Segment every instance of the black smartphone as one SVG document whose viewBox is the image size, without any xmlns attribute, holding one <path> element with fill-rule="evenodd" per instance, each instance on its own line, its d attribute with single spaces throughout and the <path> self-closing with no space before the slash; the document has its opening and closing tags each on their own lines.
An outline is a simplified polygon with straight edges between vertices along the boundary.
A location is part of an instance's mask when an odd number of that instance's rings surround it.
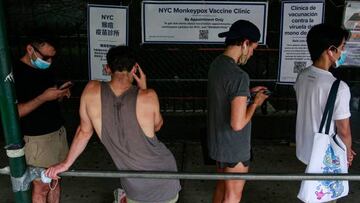
<svg viewBox="0 0 360 203">
<path fill-rule="evenodd" d="M 271 91 L 266 89 L 267 90 L 262 91 L 264 92 L 262 93 L 266 95 L 269 96 L 273 93 Z M 251 95 L 252 98 L 254 98 L 258 92 L 252 92 Z"/>
<path fill-rule="evenodd" d="M 269 96 L 273 93 L 269 90 L 264 90 L 264 92 L 263 93 L 268 96 Z"/>
<path fill-rule="evenodd" d="M 58 89 L 62 90 L 70 88 L 74 85 L 72 82 L 69 83 L 64 86 L 62 86 Z"/>
</svg>

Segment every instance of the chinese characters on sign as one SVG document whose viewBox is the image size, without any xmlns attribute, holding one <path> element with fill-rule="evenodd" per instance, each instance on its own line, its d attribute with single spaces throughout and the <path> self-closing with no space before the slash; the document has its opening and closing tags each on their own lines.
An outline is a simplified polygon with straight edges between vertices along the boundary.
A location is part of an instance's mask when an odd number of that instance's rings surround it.
<svg viewBox="0 0 360 203">
<path fill-rule="evenodd" d="M 99 80 L 106 81 L 110 80 L 110 78 L 105 71 L 106 59 L 106 54 L 111 47 L 121 45 L 127 45 L 128 39 L 128 7 L 120 6 L 112 6 L 100 5 L 88 4 L 88 35 L 89 43 L 88 41 L 89 51 L 89 75 L 91 80 Z"/>
</svg>

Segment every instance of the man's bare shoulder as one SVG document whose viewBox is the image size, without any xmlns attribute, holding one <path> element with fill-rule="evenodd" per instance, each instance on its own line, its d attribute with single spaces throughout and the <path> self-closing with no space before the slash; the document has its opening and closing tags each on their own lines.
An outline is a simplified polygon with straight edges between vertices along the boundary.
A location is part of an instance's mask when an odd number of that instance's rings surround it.
<svg viewBox="0 0 360 203">
<path fill-rule="evenodd" d="M 156 94 L 155 90 L 151 89 L 142 90 L 140 89 L 138 94 L 138 98 L 141 100 L 143 100 L 149 102 L 157 102 L 158 98 L 157 94 Z"/>
<path fill-rule="evenodd" d="M 91 81 L 89 81 L 86 86 L 82 94 L 82 97 L 86 96 L 86 97 L 90 96 L 91 98 L 91 96 L 95 96 L 99 94 L 100 92 L 101 82 L 93 80 Z"/>
</svg>

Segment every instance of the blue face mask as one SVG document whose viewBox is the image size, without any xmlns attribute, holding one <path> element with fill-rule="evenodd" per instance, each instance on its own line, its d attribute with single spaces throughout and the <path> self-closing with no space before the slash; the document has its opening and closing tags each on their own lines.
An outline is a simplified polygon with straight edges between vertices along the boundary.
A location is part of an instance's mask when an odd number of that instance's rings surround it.
<svg viewBox="0 0 360 203">
<path fill-rule="evenodd" d="M 30 59 L 32 65 L 37 68 L 40 69 L 44 70 L 45 69 L 49 68 L 51 64 L 51 63 L 48 62 L 36 56 L 36 55 L 35 53 L 36 59 L 36 60 L 31 59 L 31 61 Z"/>
<path fill-rule="evenodd" d="M 335 63 L 336 67 L 337 68 L 345 63 L 345 60 L 347 56 L 347 52 L 345 51 L 341 51 L 341 54 L 338 60 L 337 59 Z"/>
</svg>

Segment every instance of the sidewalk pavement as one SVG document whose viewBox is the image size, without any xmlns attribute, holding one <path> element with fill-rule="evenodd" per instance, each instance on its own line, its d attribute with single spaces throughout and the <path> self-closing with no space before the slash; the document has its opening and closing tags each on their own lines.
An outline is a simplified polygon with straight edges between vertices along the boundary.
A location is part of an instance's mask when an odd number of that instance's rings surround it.
<svg viewBox="0 0 360 203">
<path fill-rule="evenodd" d="M 250 166 L 250 172 L 255 173 L 303 173 L 306 167 L 298 161 L 295 156 L 295 146 L 289 146 L 288 142 L 280 139 L 267 139 L 269 140 L 254 138 L 253 143 L 254 160 Z M 120 186 L 119 180 L 111 178 L 93 178 L 71 177 L 62 177 L 62 184 L 63 189 L 61 203 L 111 203 L 113 199 L 113 190 Z M 300 181 L 247 181 L 243 195 L 243 199 L 242 203 L 296 203 L 301 202 L 296 198 L 300 185 Z M 199 139 L 175 139 L 173 137 L 169 140 L 165 140 L 164 142 L 174 154 L 177 161 L 179 171 L 186 172 L 215 172 L 215 165 L 206 165 L 204 162 L 201 144 Z M 72 169 L 85 170 L 96 170 L 101 171 L 116 170 L 114 165 L 110 157 L 98 139 L 94 136 L 90 141 L 84 152 L 78 159 L 72 167 Z M 216 181 L 206 180 L 181 180 L 182 189 L 179 196 L 179 203 L 210 203 L 215 186 Z M 351 174 L 360 174 L 360 116 L 353 114 L 352 121 L 353 146 L 359 155 L 355 159 L 352 167 L 349 172 Z M 9 176 L 0 175 L 0 203 L 12 203 L 14 200 Z M 350 184 L 350 191 L 348 196 L 338 201 L 338 203 L 358 203 L 360 198 L 360 182 L 351 181 Z M 0 168 L 8 164 L 4 149 L 0 154 Z M 189 125 L 197 125 L 188 121 L 187 121 Z M 272 126 L 271 121 L 266 124 Z M 186 135 L 185 137 L 192 137 L 192 135 Z M 4 145 L 0 140 L 0 146 Z M 271 126 L 268 130 L 272 131 Z"/>
<path fill-rule="evenodd" d="M 256 173 L 303 173 L 305 167 L 295 158 L 295 147 L 291 147 L 287 144 L 279 141 L 255 141 L 254 146 L 254 160 L 250 166 L 250 171 Z M 120 185 L 119 180 L 111 178 L 93 178 L 71 177 L 62 177 L 62 183 L 63 189 L 61 202 L 66 203 L 110 203 L 113 199 L 112 191 Z M 248 181 L 246 184 L 242 203 L 295 203 L 299 202 L 296 197 L 300 183 L 299 181 Z M 185 172 L 215 172 L 215 165 L 204 165 L 204 163 L 201 146 L 200 142 L 174 142 L 170 143 L 166 143 L 174 154 L 176 158 L 179 170 Z M 102 145 L 98 140 L 93 139 L 89 144 L 85 151 L 72 167 L 72 169 L 87 170 L 116 170 L 108 154 Z M 182 190 L 179 197 L 179 203 L 210 203 L 215 186 L 216 181 L 208 180 L 181 180 Z M 13 202 L 13 197 L 9 177 L 0 175 L 0 202 L 9 203 Z M 350 182 L 350 191 L 349 196 L 337 201 L 341 203 L 355 203 L 359 202 L 360 196 L 360 182 Z M 355 161 L 349 173 L 360 173 L 360 161 Z M 3 153 L 0 158 L 0 166 L 4 166 L 6 163 Z M 354 146 L 357 151 L 360 151 L 360 144 L 355 142 Z"/>
</svg>

